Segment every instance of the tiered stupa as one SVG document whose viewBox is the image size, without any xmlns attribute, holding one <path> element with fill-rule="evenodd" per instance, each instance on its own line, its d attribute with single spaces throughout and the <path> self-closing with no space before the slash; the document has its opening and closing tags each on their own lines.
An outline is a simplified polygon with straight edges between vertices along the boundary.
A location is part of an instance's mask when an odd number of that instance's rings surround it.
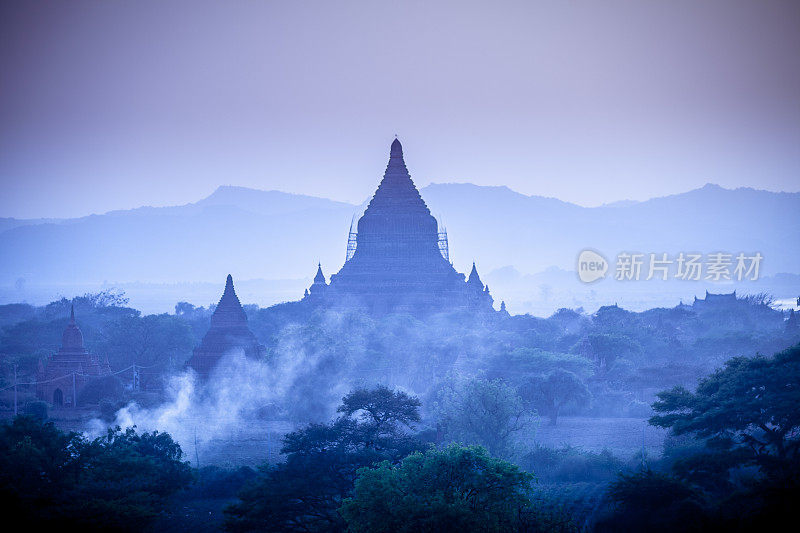
<svg viewBox="0 0 800 533">
<path fill-rule="evenodd" d="M 405 164 L 401 143 L 396 138 L 391 145 L 389 161 L 383 178 L 365 212 L 358 222 L 354 243 L 355 249 L 339 272 L 331 276 L 330 285 L 324 287 L 324 276 L 319 268 L 311 293 L 303 300 L 333 306 L 363 308 L 374 314 L 383 314 L 391 312 L 408 312 L 418 315 L 432 312 L 462 309 L 492 310 L 492 298 L 478 276 L 474 263 L 469 282 L 465 282 L 464 275 L 457 272 L 441 252 L 438 225 L 413 182 Z"/>
<path fill-rule="evenodd" d="M 193 355 L 188 364 L 203 379 L 208 378 L 212 370 L 223 356 L 228 352 L 241 351 L 246 357 L 258 359 L 264 356 L 266 350 L 259 343 L 247 324 L 247 317 L 234 289 L 232 276 L 228 274 L 223 294 L 211 318 L 211 324 L 209 330 L 198 347 L 194 351 Z"/>
<path fill-rule="evenodd" d="M 75 320 L 74 307 L 72 305 L 68 324 L 62 335 L 62 344 L 58 352 L 44 365 L 40 364 L 37 376 L 37 397 L 41 400 L 51 403 L 54 407 L 75 406 L 82 390 L 91 380 L 112 374 L 106 357 L 102 358 L 90 355 L 84 346 L 83 336 Z"/>
</svg>

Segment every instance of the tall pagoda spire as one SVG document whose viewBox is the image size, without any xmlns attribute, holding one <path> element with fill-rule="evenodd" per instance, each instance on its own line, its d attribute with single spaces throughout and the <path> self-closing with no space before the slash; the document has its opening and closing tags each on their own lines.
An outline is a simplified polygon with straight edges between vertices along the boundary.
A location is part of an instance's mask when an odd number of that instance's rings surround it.
<svg viewBox="0 0 800 533">
<path fill-rule="evenodd" d="M 404 161 L 403 149 L 399 139 L 394 139 L 390 148 L 390 156 L 384 176 L 367 208 L 365 214 L 381 214 L 398 212 L 411 213 L 415 212 L 430 215 L 429 210 L 412 180 L 409 172 Z M 362 228 L 361 221 L 359 221 L 359 233 Z"/>
<path fill-rule="evenodd" d="M 212 316 L 211 321 L 212 327 L 217 326 L 234 326 L 246 324 L 246 315 L 234 288 L 232 276 L 229 274 L 226 279 L 226 285 L 222 296 Z"/>
</svg>

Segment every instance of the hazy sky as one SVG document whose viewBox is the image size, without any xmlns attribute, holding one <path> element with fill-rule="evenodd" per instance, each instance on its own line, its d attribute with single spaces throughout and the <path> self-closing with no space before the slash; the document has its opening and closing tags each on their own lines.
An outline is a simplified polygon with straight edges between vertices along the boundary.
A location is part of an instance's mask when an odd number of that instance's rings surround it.
<svg viewBox="0 0 800 533">
<path fill-rule="evenodd" d="M 196 201 L 223 184 L 282 190 L 359 203 L 372 194 L 383 172 L 394 133 L 403 140 L 408 166 L 416 183 L 465 181 L 489 185 L 506 185 L 522 193 L 551 196 L 586 205 L 682 192 L 712 182 L 728 187 L 748 186 L 773 190 L 800 191 L 800 2 L 709 0 L 618 1 L 440 2 L 236 1 L 214 2 L 76 1 L 2 2 L 0 16 L 0 217 L 74 216 L 142 205 L 169 205 Z"/>
</svg>

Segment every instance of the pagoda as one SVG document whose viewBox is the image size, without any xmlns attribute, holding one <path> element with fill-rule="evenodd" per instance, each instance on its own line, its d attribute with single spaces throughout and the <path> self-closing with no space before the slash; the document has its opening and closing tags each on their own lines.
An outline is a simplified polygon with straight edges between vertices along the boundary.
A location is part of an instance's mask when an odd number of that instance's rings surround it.
<svg viewBox="0 0 800 533">
<path fill-rule="evenodd" d="M 74 305 L 70 311 L 70 319 L 62 335 L 62 343 L 60 349 L 44 365 L 40 363 L 37 375 L 37 385 L 36 394 L 39 399 L 48 402 L 55 407 L 76 407 L 81 392 L 88 383 L 94 379 L 111 375 L 111 371 L 107 358 L 90 355 L 84 346 L 83 335 L 75 320 Z"/>
<path fill-rule="evenodd" d="M 240 351 L 247 357 L 260 360 L 265 354 L 265 348 L 259 344 L 255 336 L 247 325 L 247 317 L 234 289 L 232 277 L 229 273 L 227 277 L 224 292 L 211 318 L 211 326 L 198 347 L 194 350 L 193 355 L 187 364 L 203 379 L 207 379 L 218 362 L 225 354 L 236 351 Z"/>
<path fill-rule="evenodd" d="M 314 283 L 304 301 L 335 307 L 357 307 L 378 315 L 394 312 L 405 312 L 417 315 L 459 309 L 492 310 L 492 298 L 480 279 L 474 264 L 468 282 L 463 274 L 457 272 L 445 255 L 447 248 L 440 238 L 439 227 L 412 180 L 405 163 L 402 146 L 396 138 L 391 144 L 389 160 L 384 176 L 363 215 L 358 222 L 355 236 L 351 231 L 346 262 L 338 273 L 332 275 L 327 286 L 320 265 Z"/>
</svg>

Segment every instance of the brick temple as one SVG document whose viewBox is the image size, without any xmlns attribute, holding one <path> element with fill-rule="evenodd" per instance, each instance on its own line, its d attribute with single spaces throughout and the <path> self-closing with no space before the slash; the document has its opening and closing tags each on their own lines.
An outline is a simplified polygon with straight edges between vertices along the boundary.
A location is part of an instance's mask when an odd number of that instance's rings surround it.
<svg viewBox="0 0 800 533">
<path fill-rule="evenodd" d="M 111 375 L 111 371 L 107 358 L 91 355 L 84 346 L 83 334 L 75 321 L 74 305 L 71 309 L 69 322 L 62 335 L 62 343 L 60 349 L 45 364 L 39 363 L 36 392 L 37 398 L 50 403 L 53 407 L 74 407 L 79 403 L 81 393 L 88 383 L 98 378 Z"/>
<path fill-rule="evenodd" d="M 462 274 L 456 271 L 450 262 L 446 234 L 440 233 L 439 226 L 412 180 L 405 163 L 402 146 L 396 138 L 391 144 L 389 160 L 384 176 L 362 217 L 358 220 L 357 231 L 351 231 L 346 262 L 327 284 L 320 265 L 313 283 L 303 300 L 311 305 L 332 307 L 361 308 L 375 315 L 400 312 L 422 315 L 438 312 L 462 309 L 493 311 L 493 301 L 488 288 L 481 281 L 474 263 L 468 279 Z"/>
<path fill-rule="evenodd" d="M 229 353 L 243 354 L 247 358 L 260 359 L 265 353 L 265 348 L 259 344 L 255 336 L 247 325 L 247 317 L 234 288 L 232 276 L 228 275 L 222 296 L 211 318 L 210 327 L 199 346 L 195 348 L 193 355 L 188 364 L 203 379 L 208 378 L 214 368 L 222 357 Z"/>
</svg>

